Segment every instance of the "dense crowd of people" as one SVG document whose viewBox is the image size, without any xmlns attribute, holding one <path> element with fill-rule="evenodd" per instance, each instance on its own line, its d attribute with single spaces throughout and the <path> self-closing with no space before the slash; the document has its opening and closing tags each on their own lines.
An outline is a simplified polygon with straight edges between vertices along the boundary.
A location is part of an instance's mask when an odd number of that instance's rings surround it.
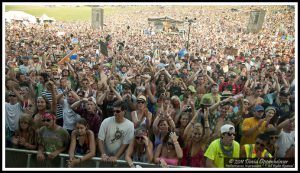
<svg viewBox="0 0 300 173">
<path fill-rule="evenodd" d="M 114 162 L 125 159 L 129 167 L 135 167 L 134 162 L 156 163 L 162 167 L 177 166 L 200 167 L 225 167 L 224 158 L 295 158 L 295 152 L 295 24 L 295 12 L 287 6 L 259 6 L 267 11 L 262 30 L 257 33 L 246 32 L 249 13 L 254 6 L 241 6 L 238 11 L 233 11 L 226 7 L 218 6 L 203 6 L 141 7 L 139 11 L 133 11 L 105 16 L 104 30 L 92 29 L 90 24 L 82 22 L 72 23 L 61 22 L 42 24 L 5 23 L 5 117 L 6 147 L 33 150 L 37 150 L 37 161 L 54 160 L 61 153 L 69 154 L 68 167 L 77 167 L 93 157 L 100 157 L 103 162 Z M 147 23 L 147 18 L 154 16 L 170 16 L 176 19 L 183 19 L 188 15 L 196 18 L 190 29 L 189 47 L 187 47 L 187 34 L 169 34 L 165 32 L 158 32 Z M 106 42 L 108 56 L 104 55 L 99 45 L 100 41 Z M 238 54 L 228 54 L 223 51 L 227 46 L 238 50 Z M 66 61 L 60 61 L 73 50 L 75 55 Z M 152 34 L 143 34 L 145 28 L 152 31 Z M 182 53 L 182 48 L 186 48 L 186 52 Z"/>
</svg>

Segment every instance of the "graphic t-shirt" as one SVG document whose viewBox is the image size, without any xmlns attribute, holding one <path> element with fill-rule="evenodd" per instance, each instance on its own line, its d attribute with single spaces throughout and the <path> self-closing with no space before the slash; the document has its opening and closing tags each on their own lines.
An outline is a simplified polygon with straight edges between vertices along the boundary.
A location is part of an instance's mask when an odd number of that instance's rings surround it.
<svg viewBox="0 0 300 173">
<path fill-rule="evenodd" d="M 134 124 L 126 118 L 125 121 L 121 123 L 116 123 L 114 115 L 113 117 L 109 117 L 104 120 L 101 125 L 99 130 L 98 137 L 99 139 L 104 141 L 105 148 L 106 154 L 111 155 L 115 155 L 123 143 L 124 144 L 129 144 L 133 138 L 134 136 Z"/>
</svg>

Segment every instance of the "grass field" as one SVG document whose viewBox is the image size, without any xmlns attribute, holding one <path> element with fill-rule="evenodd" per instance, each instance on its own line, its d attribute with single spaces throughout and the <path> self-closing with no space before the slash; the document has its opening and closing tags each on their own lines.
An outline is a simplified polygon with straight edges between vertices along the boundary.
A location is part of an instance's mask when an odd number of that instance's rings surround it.
<svg viewBox="0 0 300 173">
<path fill-rule="evenodd" d="M 23 11 L 29 14 L 33 15 L 37 17 L 41 17 L 43 14 L 47 14 L 49 17 L 53 17 L 54 18 L 58 21 L 64 21 L 68 22 L 73 21 L 86 21 L 90 22 L 91 20 L 91 7 L 86 6 L 72 7 L 63 6 L 49 7 L 44 6 L 24 5 L 6 5 L 5 7 L 5 11 Z M 141 7 L 137 6 L 127 6 L 123 8 L 119 6 L 103 6 L 105 7 L 100 7 L 104 9 L 104 15 L 107 16 L 111 15 L 115 13 L 126 13 L 134 10 L 141 9 Z M 149 7 L 142 7 L 145 8 L 152 8 L 148 6 Z"/>
</svg>

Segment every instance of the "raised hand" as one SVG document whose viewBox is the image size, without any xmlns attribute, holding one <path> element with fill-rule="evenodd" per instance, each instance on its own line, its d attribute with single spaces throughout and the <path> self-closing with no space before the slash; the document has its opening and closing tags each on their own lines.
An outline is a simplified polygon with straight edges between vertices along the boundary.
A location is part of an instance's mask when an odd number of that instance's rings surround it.
<svg viewBox="0 0 300 173">
<path fill-rule="evenodd" d="M 178 137 L 175 132 L 170 132 L 170 135 L 169 135 L 173 142 L 173 143 L 177 142 Z"/>
</svg>

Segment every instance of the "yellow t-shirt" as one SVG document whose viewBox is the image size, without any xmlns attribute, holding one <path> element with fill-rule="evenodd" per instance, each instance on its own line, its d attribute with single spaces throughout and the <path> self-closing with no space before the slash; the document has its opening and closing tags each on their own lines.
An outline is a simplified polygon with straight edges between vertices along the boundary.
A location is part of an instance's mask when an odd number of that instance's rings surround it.
<svg viewBox="0 0 300 173">
<path fill-rule="evenodd" d="M 242 137 L 241 138 L 240 145 L 251 144 L 255 143 L 257 135 L 264 132 L 266 128 L 266 121 L 264 121 L 258 129 L 254 131 L 251 135 L 245 136 L 243 133 L 245 131 L 249 129 L 253 128 L 258 125 L 258 121 L 260 121 L 254 117 L 250 117 L 252 118 L 248 118 L 244 119 L 242 126 Z"/>
<path fill-rule="evenodd" d="M 214 165 L 219 168 L 224 168 L 224 158 L 227 158 L 226 154 L 225 156 L 221 148 L 220 141 L 220 139 L 216 139 L 210 144 L 204 155 L 206 157 L 211 160 L 213 160 Z M 233 142 L 233 158 L 239 158 L 240 152 L 240 146 L 238 142 L 234 141 Z M 229 149 L 230 148 L 225 146 L 225 149 Z"/>
</svg>

